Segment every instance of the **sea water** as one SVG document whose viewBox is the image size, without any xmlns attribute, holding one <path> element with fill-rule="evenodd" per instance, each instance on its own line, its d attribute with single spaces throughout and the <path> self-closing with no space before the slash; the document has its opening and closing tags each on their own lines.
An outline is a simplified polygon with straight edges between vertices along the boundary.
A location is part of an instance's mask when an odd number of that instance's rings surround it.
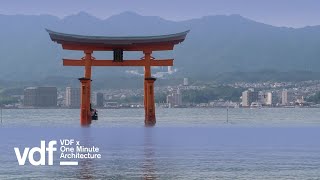
<svg viewBox="0 0 320 180">
<path fill-rule="evenodd" d="M 143 123 L 144 119 L 143 109 L 131 109 L 99 110 L 99 120 L 93 123 L 90 128 L 79 128 L 79 110 L 55 109 L 3 110 L 3 122 L 0 129 L 0 179 L 271 179 L 320 179 L 320 109 L 296 109 L 229 109 L 228 116 L 226 109 L 157 109 L 157 125 L 152 128 L 144 128 Z M 102 159 L 80 159 L 78 166 L 59 166 L 59 156 L 55 154 L 53 166 L 33 166 L 27 162 L 25 166 L 19 166 L 13 148 L 35 147 L 40 146 L 40 140 L 48 141 L 54 139 L 74 139 L 80 141 L 84 147 L 99 147 Z"/>
</svg>

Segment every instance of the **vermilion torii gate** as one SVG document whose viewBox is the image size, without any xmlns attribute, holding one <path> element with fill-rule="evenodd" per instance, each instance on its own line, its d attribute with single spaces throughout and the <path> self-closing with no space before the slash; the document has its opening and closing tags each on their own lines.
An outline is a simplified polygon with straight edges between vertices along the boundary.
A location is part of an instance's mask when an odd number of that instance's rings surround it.
<svg viewBox="0 0 320 180">
<path fill-rule="evenodd" d="M 151 66 L 173 66 L 173 59 L 155 59 L 152 55 L 152 51 L 162 51 L 173 50 L 174 46 L 184 41 L 189 31 L 169 35 L 151 36 L 140 36 L 118 37 L 92 36 L 87 36 L 61 33 L 47 30 L 52 41 L 62 45 L 62 48 L 66 50 L 74 50 L 83 51 L 85 55 L 83 58 L 77 60 L 71 59 L 63 59 L 63 66 L 84 66 L 84 77 L 79 79 L 81 83 L 81 103 L 80 122 L 82 126 L 87 126 L 91 124 L 90 98 L 91 92 L 91 66 L 144 66 L 144 97 L 145 119 L 145 126 L 152 126 L 156 124 L 154 93 L 154 82 L 156 79 L 151 76 Z M 113 60 L 97 60 L 91 55 L 95 51 L 113 51 L 114 56 Z M 140 60 L 123 60 L 123 51 L 142 51 L 144 55 Z"/>
</svg>

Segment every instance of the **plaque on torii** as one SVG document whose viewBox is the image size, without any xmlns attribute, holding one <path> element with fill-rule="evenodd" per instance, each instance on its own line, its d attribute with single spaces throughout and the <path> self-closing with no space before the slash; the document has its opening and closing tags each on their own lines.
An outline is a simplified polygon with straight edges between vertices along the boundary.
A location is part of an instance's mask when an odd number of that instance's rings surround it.
<svg viewBox="0 0 320 180">
<path fill-rule="evenodd" d="M 154 82 L 156 79 L 151 76 L 151 66 L 173 66 L 173 59 L 155 59 L 152 55 L 152 51 L 164 51 L 173 50 L 174 46 L 184 41 L 189 31 L 174 34 L 155 36 L 131 36 L 117 37 L 95 36 L 87 36 L 61 33 L 53 31 L 47 29 L 48 32 L 52 41 L 62 45 L 62 48 L 66 50 L 75 50 L 84 52 L 84 57 L 80 59 L 63 59 L 63 66 L 84 66 L 84 77 L 78 79 L 81 81 L 81 91 L 80 122 L 82 126 L 87 126 L 91 124 L 90 98 L 91 92 L 91 66 L 144 66 L 144 97 L 145 119 L 145 126 L 152 126 L 156 124 L 154 93 Z M 113 51 L 113 60 L 97 60 L 92 55 L 94 51 Z M 142 59 L 123 60 L 123 53 L 126 51 L 142 51 L 144 55 Z"/>
</svg>

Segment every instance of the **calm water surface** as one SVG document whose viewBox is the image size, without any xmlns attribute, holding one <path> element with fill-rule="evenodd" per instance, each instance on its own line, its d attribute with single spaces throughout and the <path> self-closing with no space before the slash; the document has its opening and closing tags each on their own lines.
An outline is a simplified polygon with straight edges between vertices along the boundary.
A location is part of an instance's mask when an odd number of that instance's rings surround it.
<svg viewBox="0 0 320 180">
<path fill-rule="evenodd" d="M 99 110 L 99 120 L 93 123 L 91 128 L 79 128 L 79 110 L 69 109 L 49 109 L 3 110 L 3 122 L 0 128 L 0 179 L 231 179 L 298 179 L 320 179 L 320 109 L 307 109 L 293 108 L 291 109 L 229 109 L 228 115 L 226 109 L 157 109 L 157 125 L 153 128 L 144 128 L 144 109 L 109 109 Z M 54 166 L 35 167 L 30 165 L 18 166 L 13 147 L 39 146 L 41 140 L 61 139 L 59 138 L 74 138 L 89 146 L 94 145 L 101 149 L 102 159 L 98 160 L 81 160 L 78 166 L 61 167 L 56 162 L 60 159 L 56 156 Z"/>
<path fill-rule="evenodd" d="M 320 126 L 320 108 L 274 108 L 252 109 L 229 109 L 227 114 L 227 109 L 200 108 L 168 109 L 160 108 L 156 110 L 157 123 L 157 127 L 200 127 L 213 127 L 222 125 L 226 125 L 228 119 L 229 124 L 244 126 Z M 22 126 L 61 127 L 79 127 L 79 109 L 3 109 L 3 121 L 2 126 Z M 98 109 L 99 115 L 99 120 L 93 123 L 93 127 L 140 127 L 144 126 L 144 109 Z"/>
</svg>

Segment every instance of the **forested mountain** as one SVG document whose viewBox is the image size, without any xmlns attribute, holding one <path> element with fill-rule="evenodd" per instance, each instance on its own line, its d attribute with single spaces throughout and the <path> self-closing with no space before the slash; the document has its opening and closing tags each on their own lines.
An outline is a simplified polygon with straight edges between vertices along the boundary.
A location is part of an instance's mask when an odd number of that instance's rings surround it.
<svg viewBox="0 0 320 180">
<path fill-rule="evenodd" d="M 153 54 L 156 57 L 175 57 L 175 67 L 179 71 L 173 76 L 204 77 L 209 78 L 219 73 L 234 72 L 255 72 L 263 70 L 273 70 L 282 72 L 295 71 L 304 71 L 319 72 L 320 62 L 320 26 L 308 27 L 296 29 L 283 27 L 276 27 L 256 22 L 237 15 L 223 16 L 209 16 L 185 21 L 175 22 L 152 16 L 143 16 L 130 12 L 126 12 L 116 15 L 104 20 L 99 19 L 84 12 L 61 19 L 53 16 L 45 15 L 34 16 L 26 15 L 0 15 L 0 80 L 37 80 L 55 76 L 80 77 L 84 74 L 82 68 L 76 67 L 62 67 L 62 57 L 69 57 L 78 58 L 83 57 L 81 53 L 63 51 L 60 46 L 50 40 L 45 28 L 60 32 L 88 35 L 116 35 L 120 36 L 127 35 L 156 35 L 180 32 L 191 29 L 186 41 L 177 46 L 174 52 Z M 94 72 L 93 77 L 118 77 L 131 76 L 125 72 L 126 68 L 97 67 Z M 95 54 L 97 58 L 103 58 L 112 57 L 110 53 Z M 143 55 L 134 53 L 125 56 L 135 56 L 139 57 Z"/>
</svg>

